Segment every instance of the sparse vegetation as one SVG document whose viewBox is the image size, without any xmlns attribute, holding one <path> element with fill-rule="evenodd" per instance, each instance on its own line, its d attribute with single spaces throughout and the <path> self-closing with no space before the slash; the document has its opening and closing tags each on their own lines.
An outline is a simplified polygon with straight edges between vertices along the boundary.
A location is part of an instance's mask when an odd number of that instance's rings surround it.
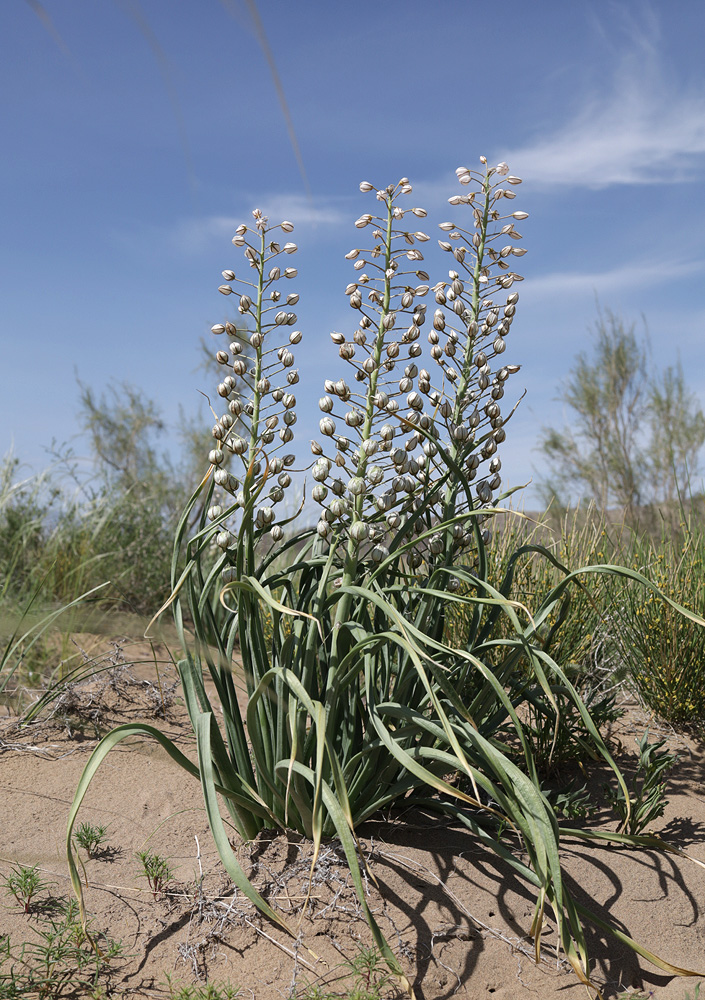
<svg viewBox="0 0 705 1000">
<path fill-rule="evenodd" d="M 315 982 L 302 986 L 294 985 L 290 995 L 290 1000 L 383 1000 L 399 997 L 400 993 L 389 973 L 382 955 L 377 948 L 366 948 L 357 944 L 358 954 L 341 965 L 339 973 L 325 983 Z"/>
<path fill-rule="evenodd" d="M 82 925 L 78 905 L 75 899 L 57 901 L 57 907 L 48 915 L 28 925 L 26 938 L 19 945 L 14 945 L 9 936 L 0 939 L 0 1000 L 14 1000 L 36 998 L 40 1000 L 62 1000 L 66 998 L 79 998 L 83 1000 L 98 1000 L 106 995 L 103 991 L 103 984 L 108 978 L 116 960 L 122 956 L 122 945 Z"/>
<path fill-rule="evenodd" d="M 182 984 L 175 984 L 171 977 L 167 975 L 167 984 L 169 992 L 169 1000 L 241 1000 L 245 996 L 238 987 L 234 987 L 228 984 L 221 985 L 210 983 L 204 985 Z"/>
</svg>

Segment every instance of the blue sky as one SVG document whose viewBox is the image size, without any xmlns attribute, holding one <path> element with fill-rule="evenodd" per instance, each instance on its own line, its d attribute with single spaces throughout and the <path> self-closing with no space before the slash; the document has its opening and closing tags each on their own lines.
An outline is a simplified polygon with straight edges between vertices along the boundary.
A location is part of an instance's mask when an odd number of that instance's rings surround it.
<svg viewBox="0 0 705 1000">
<path fill-rule="evenodd" d="M 217 292 L 221 269 L 240 266 L 230 237 L 255 206 L 296 226 L 299 306 L 301 388 L 297 439 L 302 460 L 317 426 L 322 380 L 342 370 L 328 334 L 354 329 L 344 290 L 353 273 L 343 255 L 360 240 L 353 222 L 368 206 L 357 186 L 365 178 L 378 188 L 407 175 L 434 225 L 452 214 L 445 200 L 458 191 L 455 167 L 504 160 L 524 180 L 513 206 L 526 210 L 519 306 L 506 358 L 523 366 L 511 385 L 528 393 L 509 428 L 502 461 L 507 485 L 526 482 L 543 467 L 535 446 L 541 427 L 568 418 L 555 398 L 577 352 L 589 348 L 597 301 L 629 320 L 648 321 L 654 359 L 663 366 L 682 360 L 690 386 L 705 405 L 705 65 L 702 60 L 705 8 L 699 0 L 584 2 L 510 0 L 498 6 L 471 0 L 409 0 L 405 3 L 256 0 L 300 153 L 299 163 L 273 75 L 248 0 L 8 0 L 0 7 L 0 111 L 3 139 L 0 328 L 0 447 L 39 469 L 53 438 L 86 453 L 78 434 L 76 376 L 99 392 L 126 379 L 158 403 L 166 420 L 175 425 L 180 405 L 209 419 L 198 389 L 214 394 L 214 380 L 197 371 L 200 338 L 234 310 Z"/>
</svg>

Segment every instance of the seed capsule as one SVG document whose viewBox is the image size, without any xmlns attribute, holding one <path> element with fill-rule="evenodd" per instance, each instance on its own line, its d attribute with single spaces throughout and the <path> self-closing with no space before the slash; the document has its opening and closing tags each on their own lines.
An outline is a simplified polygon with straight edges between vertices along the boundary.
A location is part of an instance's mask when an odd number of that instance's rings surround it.
<svg viewBox="0 0 705 1000">
<path fill-rule="evenodd" d="M 476 485 L 476 494 L 482 503 L 487 503 L 491 501 L 492 497 L 492 492 L 487 482 L 483 481 Z"/>
<path fill-rule="evenodd" d="M 352 524 L 349 530 L 350 536 L 354 541 L 359 542 L 363 541 L 368 535 L 368 526 L 365 522 L 357 520 Z"/>
<path fill-rule="evenodd" d="M 261 518 L 262 522 L 266 525 L 270 524 L 274 521 L 275 517 L 275 513 L 272 507 L 266 506 L 259 509 L 258 514 Z"/>
<path fill-rule="evenodd" d="M 432 554 L 437 555 L 443 550 L 443 538 L 439 535 L 433 535 L 429 541 L 429 548 Z"/>
<path fill-rule="evenodd" d="M 228 531 L 218 532 L 216 536 L 216 544 L 224 550 L 230 547 L 235 541 L 234 535 Z"/>
</svg>

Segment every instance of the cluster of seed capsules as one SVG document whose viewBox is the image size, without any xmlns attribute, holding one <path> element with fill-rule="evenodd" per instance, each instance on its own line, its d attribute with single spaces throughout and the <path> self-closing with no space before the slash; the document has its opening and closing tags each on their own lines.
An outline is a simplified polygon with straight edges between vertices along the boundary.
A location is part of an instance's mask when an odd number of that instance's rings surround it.
<svg viewBox="0 0 705 1000">
<path fill-rule="evenodd" d="M 232 270 L 222 271 L 226 283 L 218 288 L 223 295 L 238 294 L 233 287 L 236 282 L 240 287 L 238 311 L 254 329 L 241 334 L 233 323 L 217 324 L 211 328 L 213 335 L 231 335 L 229 350 L 218 350 L 216 360 L 227 372 L 216 391 L 227 403 L 227 410 L 212 428 L 214 447 L 209 454 L 216 485 L 234 498 L 236 507 L 251 511 L 255 527 L 270 534 L 275 542 L 284 536 L 277 519 L 275 508 L 285 497 L 285 490 L 291 483 L 290 469 L 296 457 L 285 450 L 293 438 L 293 426 L 296 422 L 296 396 L 292 390 L 300 378 L 291 347 L 301 342 L 301 331 L 288 332 L 283 345 L 281 335 L 296 324 L 298 316 L 290 309 L 299 301 L 298 293 L 281 291 L 281 282 L 296 278 L 296 267 L 282 266 L 282 256 L 296 253 L 296 244 L 287 241 L 282 245 L 271 237 L 279 230 L 288 235 L 295 228 L 288 220 L 270 229 L 262 211 L 254 210 L 254 229 L 240 224 L 232 241 L 235 246 L 245 248 L 244 255 L 254 273 L 253 280 L 237 279 Z M 215 536 L 218 546 L 226 550 L 236 542 L 235 535 L 226 527 Z M 225 510 L 221 503 L 214 503 L 207 512 L 211 521 L 221 520 Z M 241 460 L 242 473 L 239 478 L 228 469 L 235 456 Z"/>
<path fill-rule="evenodd" d="M 521 179 L 510 175 L 506 164 L 488 167 L 483 157 L 480 173 L 464 167 L 455 172 L 467 192 L 448 199 L 452 206 L 464 206 L 472 228 L 441 222 L 440 250 L 455 258 L 447 279 L 430 286 L 421 248 L 431 238 L 415 227 L 428 215 L 424 209 L 398 203 L 413 191 L 407 177 L 381 191 L 365 181 L 360 186 L 362 193 L 375 192 L 382 212 L 361 215 L 356 228 L 372 230 L 371 246 L 346 253 L 358 275 L 345 291 L 359 322 L 350 339 L 337 331 L 330 336 L 354 375 L 325 382 L 325 395 L 319 400 L 321 441 L 313 441 L 312 496 L 321 509 L 316 531 L 325 543 L 346 539 L 377 564 L 386 558 L 395 539 L 423 535 L 423 541 L 408 552 L 413 567 L 444 552 L 449 544 L 460 550 L 475 544 L 473 522 L 461 515 L 489 506 L 501 485 L 499 447 L 506 435 L 502 403 L 506 381 L 519 367 L 501 363 L 519 295 L 508 290 L 522 277 L 510 269 L 510 259 L 523 255 L 515 225 L 528 214 L 508 209 Z M 300 343 L 301 332 L 292 331 L 283 347 L 272 335 L 296 324 L 296 314 L 286 310 L 299 300 L 294 292 L 282 299 L 279 282 L 297 275 L 294 267 L 283 268 L 274 259 L 297 251 L 294 243 L 279 244 L 272 236 L 273 229 L 294 230 L 289 221 L 269 230 L 267 219 L 257 210 L 253 230 L 240 225 L 233 240 L 257 274 L 254 281 L 243 281 L 238 309 L 254 326 L 254 331 L 240 336 L 232 323 L 215 325 L 212 332 L 234 336 L 229 351 L 217 351 L 217 362 L 230 369 L 217 388 L 229 407 L 213 428 L 215 446 L 208 457 L 215 468 L 215 482 L 251 513 L 255 527 L 278 541 L 284 535 L 275 510 L 289 483 L 293 454 L 279 454 L 293 437 L 296 399 L 291 389 L 299 380 L 290 346 Z M 224 467 L 227 454 L 240 456 L 245 468 L 242 482 Z M 222 294 L 233 294 L 234 271 L 223 271 Z M 236 541 L 227 528 L 218 534 L 217 543 L 226 550 Z M 452 530 L 433 534 L 428 526 L 454 519 Z M 217 503 L 208 511 L 211 520 L 221 520 L 224 508 Z M 424 299 L 436 300 L 432 317 Z M 425 351 L 421 334 L 429 327 Z"/>
<path fill-rule="evenodd" d="M 330 441 L 329 448 L 314 440 L 313 497 L 322 507 L 316 531 L 328 541 L 344 531 L 353 542 L 362 545 L 375 563 L 387 558 L 391 539 L 423 534 L 423 541 L 408 552 L 412 566 L 443 553 L 449 544 L 448 532 L 429 533 L 429 525 L 456 518 L 449 538 L 454 549 L 474 545 L 474 525 L 458 515 L 490 505 L 501 485 L 499 447 L 506 435 L 501 405 L 507 379 L 520 368 L 499 362 L 515 315 L 518 293 L 506 291 L 522 277 L 510 269 L 508 260 L 526 251 L 504 241 L 522 239 L 514 224 L 528 215 L 518 211 L 502 212 L 502 201 L 511 202 L 520 179 L 510 175 L 505 163 L 489 169 L 484 160 L 481 174 L 462 167 L 456 173 L 462 186 L 474 185 L 474 190 L 448 199 L 453 206 L 468 206 L 473 231 L 445 222 L 439 226 L 448 239 L 438 241 L 441 250 L 454 256 L 455 266 L 445 280 L 430 287 L 420 248 L 430 236 L 410 228 L 407 220 L 425 219 L 427 213 L 421 208 L 402 208 L 398 201 L 413 190 L 407 178 L 375 193 L 384 213 L 362 215 L 355 225 L 361 229 L 372 227 L 372 245 L 367 251 L 356 247 L 346 255 L 360 275 L 346 289 L 351 308 L 359 314 L 358 327 L 350 339 L 337 332 L 331 335 L 341 357 L 356 370 L 351 385 L 344 379 L 325 381 L 326 394 L 320 399 L 322 438 Z M 422 330 L 428 325 L 429 369 L 423 365 Z M 430 317 L 424 299 L 434 297 L 436 309 Z M 375 192 L 374 185 L 363 182 L 361 192 Z M 501 305 L 494 300 L 498 294 L 507 298 Z"/>
</svg>

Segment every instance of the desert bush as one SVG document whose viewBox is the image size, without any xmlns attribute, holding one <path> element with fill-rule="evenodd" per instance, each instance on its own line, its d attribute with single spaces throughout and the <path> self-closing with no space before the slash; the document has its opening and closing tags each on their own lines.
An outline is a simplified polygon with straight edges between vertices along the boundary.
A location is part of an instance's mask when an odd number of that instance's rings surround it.
<svg viewBox="0 0 705 1000">
<path fill-rule="evenodd" d="M 705 631 L 694 622 L 684 618 L 653 594 L 626 589 L 614 597 L 606 629 L 614 648 L 614 655 L 645 705 L 668 722 L 678 724 L 700 721 L 705 715 Z M 697 521 L 688 517 L 675 532 L 664 527 L 659 540 L 647 535 L 635 535 L 628 557 L 629 564 L 650 577 L 664 594 L 699 611 L 705 610 L 705 538 Z"/>
<path fill-rule="evenodd" d="M 571 428 L 543 428 L 539 447 L 550 462 L 550 476 L 539 481 L 545 497 L 587 496 L 598 502 L 603 510 L 612 503 L 626 507 L 631 516 L 645 503 L 674 503 L 699 476 L 698 458 L 705 440 L 705 417 L 694 393 L 687 387 L 682 365 L 664 366 L 650 358 L 647 333 L 639 340 L 634 327 L 612 312 L 599 310 L 594 328 L 592 357 L 581 351 L 560 394 L 560 400 L 572 410 Z"/>
<path fill-rule="evenodd" d="M 111 591 L 101 595 L 102 603 L 150 616 L 169 592 L 171 543 L 178 519 L 177 504 L 185 502 L 186 492 L 176 481 L 170 488 L 173 495 L 171 510 L 164 502 L 166 483 L 136 483 L 126 486 L 101 482 L 91 475 L 76 478 L 75 463 L 66 454 L 44 473 L 16 481 L 17 461 L 11 456 L 5 457 L 0 495 L 0 600 L 6 608 L 21 608 L 40 587 L 42 607 L 54 607 L 73 601 L 77 595 L 110 580 Z"/>
<path fill-rule="evenodd" d="M 461 192 L 449 200 L 463 218 L 441 224 L 440 249 L 452 262 L 448 277 L 433 283 L 424 268 L 423 208 L 406 206 L 412 189 L 406 178 L 379 191 L 365 181 L 360 190 L 376 199 L 380 214 L 365 212 L 355 224 L 372 236 L 347 254 L 356 274 L 346 290 L 357 324 L 351 336 L 331 335 L 350 376 L 325 381 L 319 440 L 313 441 L 312 498 L 321 511 L 315 526 L 301 527 L 286 507 L 294 456 L 288 449 L 296 422 L 296 292 L 286 290 L 298 272 L 286 261 L 296 250 L 288 220 L 272 227 L 260 211 L 237 229 L 232 243 L 245 251 L 244 277 L 224 270 L 223 295 L 236 295 L 239 312 L 251 322 L 249 358 L 231 322 L 214 324 L 213 335 L 233 337 L 215 355 L 224 374 L 217 390 L 226 410 L 212 428 L 211 468 L 182 514 L 174 547 L 171 600 L 185 652 L 178 668 L 198 747 L 198 766 L 157 730 L 139 723 L 120 727 L 101 741 L 84 771 L 69 818 L 67 849 L 74 887 L 82 892 L 71 844 L 71 830 L 90 779 L 110 749 L 129 734 L 151 735 L 201 784 L 207 813 L 222 862 L 236 885 L 273 921 L 296 933 L 248 882 L 232 849 L 220 811 L 222 799 L 234 828 L 248 840 L 264 827 L 295 830 L 314 840 L 314 862 L 323 837 L 339 837 L 377 948 L 411 994 L 411 987 L 368 906 L 356 844 L 356 827 L 383 807 L 414 804 L 455 817 L 535 888 L 537 900 L 532 928 L 538 953 L 545 906 L 552 910 L 565 954 L 582 981 L 590 981 L 581 917 L 589 913 L 571 898 L 563 882 L 557 821 L 541 786 L 534 753 L 518 711 L 527 691 L 540 689 L 558 727 L 557 685 L 579 719 L 595 753 L 611 767 L 629 809 L 628 790 L 579 694 L 549 650 L 567 617 L 569 589 L 578 581 L 611 572 L 649 583 L 633 569 L 592 565 L 572 574 L 544 544 L 529 539 L 507 556 L 502 579 L 494 580 L 488 527 L 502 497 L 499 452 L 510 416 L 502 402 L 508 381 L 519 368 L 503 361 L 518 303 L 512 259 L 523 254 L 515 226 L 527 216 L 512 205 L 519 179 L 482 159 L 482 170 L 458 169 Z M 514 579 L 526 561 L 545 560 L 557 576 L 525 614 L 513 598 Z M 247 691 L 247 708 L 241 712 L 233 680 L 237 647 Z M 211 676 L 222 711 L 222 731 L 204 686 L 204 670 Z M 462 634 L 449 625 L 455 607 L 463 608 Z M 196 531 L 188 529 L 195 508 L 203 511 Z M 504 736 L 509 728 L 517 750 L 509 749 Z M 421 343 L 422 328 L 429 328 L 426 353 Z M 241 465 L 226 468 L 228 455 Z"/>
</svg>

